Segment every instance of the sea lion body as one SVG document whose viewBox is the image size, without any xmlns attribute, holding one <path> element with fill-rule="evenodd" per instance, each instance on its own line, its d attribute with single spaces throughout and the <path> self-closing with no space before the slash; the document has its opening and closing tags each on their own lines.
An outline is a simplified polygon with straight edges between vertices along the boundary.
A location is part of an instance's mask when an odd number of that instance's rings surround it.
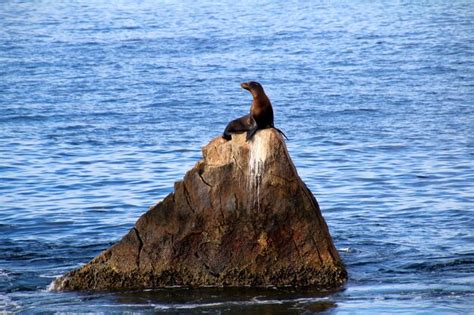
<svg viewBox="0 0 474 315">
<path fill-rule="evenodd" d="M 223 138 L 227 140 L 231 140 L 231 133 L 238 133 L 248 131 L 257 127 L 257 125 L 251 114 L 247 114 L 247 115 L 241 117 L 237 119 L 233 120 L 227 125 L 223 134 Z"/>
<path fill-rule="evenodd" d="M 227 125 L 222 137 L 227 140 L 231 140 L 231 133 L 247 132 L 246 140 L 250 140 L 258 129 L 275 128 L 286 137 L 282 131 L 274 127 L 274 116 L 271 103 L 264 91 L 262 86 L 258 82 L 250 81 L 241 84 L 241 87 L 247 90 L 252 94 L 253 98 L 249 114 L 232 121 Z"/>
</svg>

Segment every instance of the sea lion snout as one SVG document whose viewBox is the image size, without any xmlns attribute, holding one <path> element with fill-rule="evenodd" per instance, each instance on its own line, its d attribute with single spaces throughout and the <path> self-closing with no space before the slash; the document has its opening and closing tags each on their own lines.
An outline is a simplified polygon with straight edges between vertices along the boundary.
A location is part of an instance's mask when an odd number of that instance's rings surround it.
<svg viewBox="0 0 474 315">
<path fill-rule="evenodd" d="M 263 89 L 259 82 L 252 81 L 247 81 L 249 82 L 245 82 L 241 83 L 241 87 L 244 89 L 251 91 L 263 91 Z"/>
<path fill-rule="evenodd" d="M 243 89 L 250 90 L 250 87 L 249 82 L 244 82 L 240 84 Z"/>
</svg>

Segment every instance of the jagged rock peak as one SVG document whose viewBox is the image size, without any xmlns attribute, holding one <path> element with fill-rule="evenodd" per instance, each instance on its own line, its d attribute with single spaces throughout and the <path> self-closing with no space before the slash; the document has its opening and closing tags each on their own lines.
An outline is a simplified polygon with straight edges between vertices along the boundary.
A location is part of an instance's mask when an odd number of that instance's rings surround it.
<svg viewBox="0 0 474 315">
<path fill-rule="evenodd" d="M 246 142 L 244 134 L 234 135 L 232 141 L 226 141 L 220 137 L 216 138 L 203 148 L 203 159 L 187 172 L 183 180 L 175 183 L 174 191 L 140 217 L 133 228 L 120 241 L 85 265 L 57 279 L 51 286 L 53 290 L 109 290 L 154 288 L 170 286 L 308 286 L 319 288 L 336 288 L 346 281 L 347 274 L 333 243 L 326 224 L 321 214 L 317 201 L 298 175 L 281 135 L 273 129 L 265 129 L 257 132 L 251 141 Z"/>
</svg>

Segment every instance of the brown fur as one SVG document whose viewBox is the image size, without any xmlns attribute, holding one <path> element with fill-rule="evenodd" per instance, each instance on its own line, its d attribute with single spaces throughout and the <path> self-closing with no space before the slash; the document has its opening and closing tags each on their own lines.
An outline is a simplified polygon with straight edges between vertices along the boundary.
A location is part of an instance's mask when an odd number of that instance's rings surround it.
<svg viewBox="0 0 474 315">
<path fill-rule="evenodd" d="M 250 81 L 241 84 L 241 87 L 247 90 L 252 94 L 253 98 L 249 114 L 231 121 L 227 126 L 223 134 L 223 138 L 230 141 L 232 133 L 247 132 L 247 140 L 251 139 L 258 129 L 274 128 L 286 137 L 282 131 L 274 127 L 274 117 L 271 103 L 264 91 L 262 86 L 258 82 Z"/>
</svg>

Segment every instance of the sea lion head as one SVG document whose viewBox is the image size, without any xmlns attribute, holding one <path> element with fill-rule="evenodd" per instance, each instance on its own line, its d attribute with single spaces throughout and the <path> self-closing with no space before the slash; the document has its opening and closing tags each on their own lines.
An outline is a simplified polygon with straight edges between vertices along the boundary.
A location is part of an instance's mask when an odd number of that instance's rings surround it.
<svg viewBox="0 0 474 315">
<path fill-rule="evenodd" d="M 260 83 L 253 81 L 248 81 L 250 82 L 245 82 L 241 83 L 241 87 L 247 90 L 255 97 L 265 93 L 264 92 L 262 85 Z"/>
</svg>

